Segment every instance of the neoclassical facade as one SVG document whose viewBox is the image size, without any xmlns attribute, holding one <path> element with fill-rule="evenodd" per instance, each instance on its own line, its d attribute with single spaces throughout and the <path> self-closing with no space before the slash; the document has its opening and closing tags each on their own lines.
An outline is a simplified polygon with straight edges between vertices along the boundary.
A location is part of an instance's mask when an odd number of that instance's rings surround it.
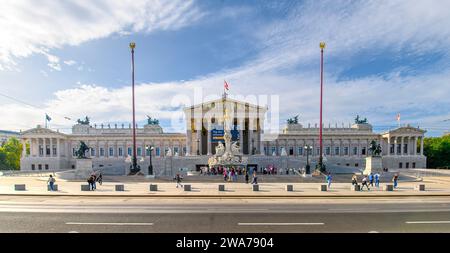
<svg viewBox="0 0 450 253">
<path fill-rule="evenodd" d="M 247 162 L 245 166 L 257 168 L 272 166 L 280 168 L 298 168 L 306 166 L 307 156 L 306 147 L 310 147 L 308 156 L 310 163 L 315 164 L 319 156 L 319 129 L 317 125 L 288 124 L 279 134 L 264 133 L 264 124 L 267 108 L 223 97 L 224 98 L 184 108 L 186 133 L 165 133 L 159 125 L 153 123 L 137 128 L 137 159 L 143 173 L 147 173 L 151 155 L 153 167 L 156 175 L 172 175 L 182 168 L 194 170 L 207 165 L 208 158 L 215 153 L 215 148 L 223 139 L 224 114 L 230 117 L 232 141 L 239 144 L 241 154 Z M 75 152 L 82 140 L 91 148 L 87 156 L 92 158 L 94 170 L 102 170 L 105 174 L 124 175 L 128 173 L 132 151 L 132 126 L 75 124 L 71 134 L 60 133 L 40 126 L 20 133 L 20 137 L 23 144 L 29 143 L 29 151 L 24 148 L 21 160 L 21 171 L 46 170 L 57 171 L 74 169 L 76 162 Z M 408 126 L 400 127 L 384 133 L 374 133 L 370 124 L 364 123 L 340 127 L 328 125 L 323 127 L 323 153 L 327 166 L 337 171 L 346 167 L 363 169 L 370 142 L 374 140 L 382 145 L 383 167 L 392 168 L 425 168 L 427 159 L 423 154 L 423 141 L 425 130 Z"/>
</svg>

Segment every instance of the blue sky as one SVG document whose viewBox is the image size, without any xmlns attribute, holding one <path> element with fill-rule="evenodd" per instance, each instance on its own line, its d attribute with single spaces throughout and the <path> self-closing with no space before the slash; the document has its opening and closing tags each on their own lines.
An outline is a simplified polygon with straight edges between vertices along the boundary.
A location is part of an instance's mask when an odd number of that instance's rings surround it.
<svg viewBox="0 0 450 253">
<path fill-rule="evenodd" d="M 196 89 L 201 90 L 205 100 L 212 95 L 220 95 L 224 78 L 231 84 L 230 94 L 248 100 L 253 96 L 267 95 L 279 97 L 280 125 L 289 117 L 300 114 L 300 121 L 303 125 L 318 123 L 320 51 L 318 45 L 321 40 L 326 41 L 325 66 L 324 121 L 334 126 L 351 123 L 357 114 L 367 117 L 377 132 L 396 127 L 396 114 L 401 113 L 401 123 L 426 128 L 428 136 L 437 136 L 450 129 L 450 89 L 450 29 L 450 19 L 446 10 L 450 9 L 450 1 L 223 1 L 99 1 L 43 1 L 38 6 L 32 1 L 12 1 L 4 4 L 4 16 L 0 18 L 0 69 L 0 93 L 16 100 L 0 95 L 0 112 L 4 119 L 0 124 L 0 130 L 24 130 L 42 123 L 46 112 L 53 118 L 50 127 L 66 132 L 76 119 L 89 115 L 94 123 L 128 123 L 130 119 L 130 52 L 127 45 L 131 40 L 136 42 L 137 117 L 142 126 L 147 115 L 159 118 L 166 131 L 184 131 L 179 108 L 191 103 Z"/>
</svg>

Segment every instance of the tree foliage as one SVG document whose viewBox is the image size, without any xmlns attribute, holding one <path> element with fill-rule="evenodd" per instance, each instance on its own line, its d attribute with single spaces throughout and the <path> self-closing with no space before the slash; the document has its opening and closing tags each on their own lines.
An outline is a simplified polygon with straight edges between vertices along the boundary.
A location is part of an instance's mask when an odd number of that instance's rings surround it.
<svg viewBox="0 0 450 253">
<path fill-rule="evenodd" d="M 427 158 L 427 168 L 438 168 L 445 167 L 450 168 L 450 134 L 442 137 L 432 137 L 424 139 L 424 154 Z"/>
<path fill-rule="evenodd" d="M 1 146 L 0 147 L 0 169 L 5 170 L 18 170 L 20 167 L 20 158 L 22 150 L 22 145 L 18 139 L 14 138 L 11 138 Z"/>
</svg>

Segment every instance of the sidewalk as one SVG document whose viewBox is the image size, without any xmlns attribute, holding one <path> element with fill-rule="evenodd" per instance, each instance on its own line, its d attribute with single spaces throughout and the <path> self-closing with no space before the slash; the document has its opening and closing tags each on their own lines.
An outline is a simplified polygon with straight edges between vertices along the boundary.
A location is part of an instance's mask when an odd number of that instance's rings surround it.
<svg viewBox="0 0 450 253">
<path fill-rule="evenodd" d="M 81 191 L 81 184 L 88 184 L 84 182 L 72 182 L 56 179 L 59 191 L 55 192 L 51 192 L 47 191 L 47 178 L 39 177 L 0 177 L 0 195 L 46 196 L 81 196 L 112 197 L 116 196 L 143 197 L 224 197 L 247 197 L 251 198 L 258 197 L 275 197 L 279 198 L 304 197 L 359 197 L 422 196 L 450 196 L 450 180 L 441 181 L 425 180 L 422 182 L 399 182 L 399 187 L 392 192 L 383 191 L 384 184 L 380 184 L 380 188 L 372 187 L 370 191 L 365 190 L 360 192 L 350 191 L 351 183 L 333 183 L 329 191 L 323 192 L 317 190 L 322 183 L 263 183 L 259 184 L 259 191 L 252 191 L 252 184 L 238 183 L 188 183 L 192 186 L 192 191 L 185 191 L 181 188 L 176 188 L 175 182 L 171 183 L 164 182 L 152 183 L 158 185 L 158 192 L 149 192 L 150 182 L 127 182 L 123 183 L 113 182 L 104 182 L 102 186 L 97 184 L 97 190 L 93 191 Z M 26 191 L 14 191 L 14 184 L 26 184 Z M 414 186 L 419 184 L 426 184 L 426 191 L 418 191 L 414 190 Z M 126 191 L 115 191 L 115 184 L 123 184 Z M 294 191 L 290 192 L 286 191 L 286 184 L 293 184 Z M 226 191 L 218 192 L 218 184 L 224 184 Z"/>
</svg>

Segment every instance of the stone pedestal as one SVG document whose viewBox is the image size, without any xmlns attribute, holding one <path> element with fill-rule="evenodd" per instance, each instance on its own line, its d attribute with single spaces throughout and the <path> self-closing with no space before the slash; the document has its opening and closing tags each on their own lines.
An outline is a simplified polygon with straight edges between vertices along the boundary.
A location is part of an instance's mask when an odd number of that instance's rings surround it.
<svg viewBox="0 0 450 253">
<path fill-rule="evenodd" d="M 87 158 L 85 159 L 76 159 L 76 164 L 74 174 L 75 179 L 86 179 L 94 172 L 92 168 L 92 159 Z"/>
<path fill-rule="evenodd" d="M 24 184 L 15 184 L 14 187 L 15 191 L 25 191 L 26 189 L 26 185 Z"/>
<path fill-rule="evenodd" d="M 124 191 L 124 185 L 122 184 L 119 184 L 115 185 L 115 191 Z"/>
<path fill-rule="evenodd" d="M 54 191 L 58 191 L 58 186 L 59 185 L 55 184 L 53 186 Z M 50 186 L 51 185 L 47 185 L 47 191 L 51 191 Z"/>
<path fill-rule="evenodd" d="M 361 190 L 360 185 L 352 185 L 350 190 L 353 191 L 360 191 Z"/>
<path fill-rule="evenodd" d="M 420 185 L 415 185 L 415 190 L 418 191 L 425 191 L 425 184 L 418 184 Z"/>
<path fill-rule="evenodd" d="M 156 184 L 150 184 L 149 189 L 151 191 L 158 191 L 158 188 Z"/>
<path fill-rule="evenodd" d="M 191 191 L 191 185 L 184 185 L 184 191 Z"/>
<path fill-rule="evenodd" d="M 293 185 L 286 185 L 286 191 L 293 191 Z"/>
<path fill-rule="evenodd" d="M 325 184 L 323 184 L 319 186 L 319 191 L 327 191 L 327 185 Z"/>
<path fill-rule="evenodd" d="M 225 191 L 225 185 L 222 184 L 218 186 L 218 190 L 221 191 Z"/>
<path fill-rule="evenodd" d="M 387 184 L 386 186 L 385 184 L 384 190 L 387 191 L 393 191 L 394 189 L 393 185 L 391 184 Z"/>
<path fill-rule="evenodd" d="M 252 185 L 253 192 L 254 191 L 259 191 L 259 185 Z"/>
<path fill-rule="evenodd" d="M 376 172 L 382 173 L 382 157 L 380 156 L 368 156 L 370 157 L 366 157 L 365 169 L 363 172 L 364 175 L 368 175 L 371 173 L 378 173 Z"/>
</svg>

